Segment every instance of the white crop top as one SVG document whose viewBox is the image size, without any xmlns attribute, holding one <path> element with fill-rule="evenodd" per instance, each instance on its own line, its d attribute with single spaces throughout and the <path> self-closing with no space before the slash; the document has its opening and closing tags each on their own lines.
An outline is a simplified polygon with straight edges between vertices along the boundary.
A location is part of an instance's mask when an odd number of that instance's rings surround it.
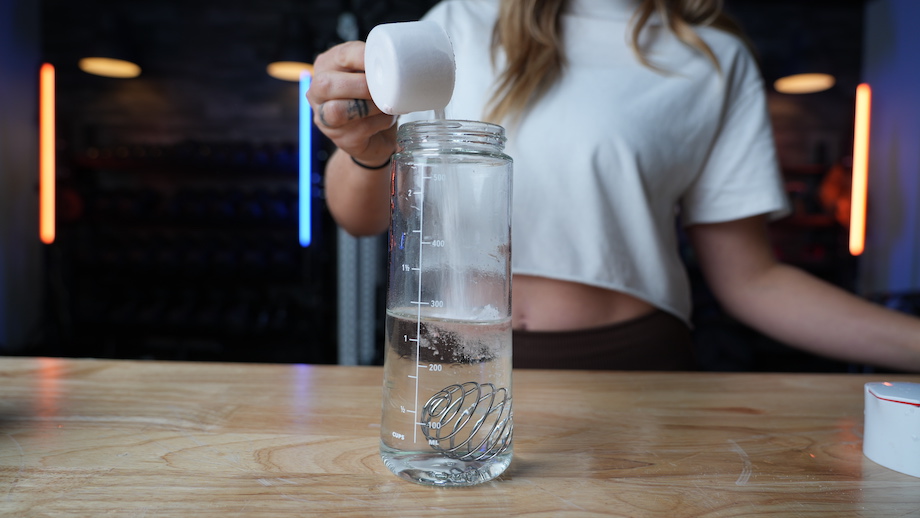
<svg viewBox="0 0 920 518">
<path fill-rule="evenodd" d="M 761 77 L 753 59 L 738 38 L 711 28 L 697 29 L 721 63 L 721 76 L 709 59 L 655 26 L 646 31 L 651 38 L 648 57 L 667 74 L 643 66 L 626 43 L 635 3 L 629 0 L 574 0 L 564 16 L 562 29 L 567 62 L 561 79 L 516 126 L 509 125 L 506 152 L 513 160 L 512 272 L 588 284 L 631 294 L 689 322 L 691 307 L 689 282 L 678 252 L 676 215 L 683 225 L 729 221 L 759 214 L 784 215 L 789 209 L 780 177 Z M 424 16 L 441 24 L 450 36 L 457 64 L 456 87 L 445 114 L 452 119 L 482 120 L 495 78 L 489 47 L 500 0 L 445 0 Z M 430 117 L 430 112 L 402 117 L 401 121 Z"/>
</svg>

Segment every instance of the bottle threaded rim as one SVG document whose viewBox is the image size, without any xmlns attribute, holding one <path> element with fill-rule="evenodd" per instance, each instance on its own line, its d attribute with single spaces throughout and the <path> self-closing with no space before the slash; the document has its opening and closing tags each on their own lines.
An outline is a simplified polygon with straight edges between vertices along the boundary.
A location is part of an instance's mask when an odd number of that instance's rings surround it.
<svg viewBox="0 0 920 518">
<path fill-rule="evenodd" d="M 505 130 L 502 126 L 488 122 L 445 119 L 439 120 L 417 121 L 404 124 L 397 131 L 397 145 L 398 151 L 409 150 L 456 150 L 479 151 L 494 153 L 502 151 L 506 141 Z"/>
</svg>

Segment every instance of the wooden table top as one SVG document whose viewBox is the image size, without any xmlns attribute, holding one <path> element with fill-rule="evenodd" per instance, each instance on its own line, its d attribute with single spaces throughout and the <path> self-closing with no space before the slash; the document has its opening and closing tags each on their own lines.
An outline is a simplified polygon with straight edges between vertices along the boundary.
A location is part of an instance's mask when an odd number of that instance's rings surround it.
<svg viewBox="0 0 920 518">
<path fill-rule="evenodd" d="M 747 516 L 769 514 L 788 516 L 920 516 L 920 479 L 881 467 L 862 456 L 863 384 L 869 381 L 919 381 L 917 376 L 778 374 L 638 373 L 517 370 L 514 374 L 515 456 L 510 468 L 501 478 L 472 488 L 432 488 L 409 483 L 389 473 L 378 456 L 382 368 L 362 367 L 0 358 L 0 516 L 306 516 L 318 514 L 353 516 L 529 515 L 534 516 Z"/>
</svg>

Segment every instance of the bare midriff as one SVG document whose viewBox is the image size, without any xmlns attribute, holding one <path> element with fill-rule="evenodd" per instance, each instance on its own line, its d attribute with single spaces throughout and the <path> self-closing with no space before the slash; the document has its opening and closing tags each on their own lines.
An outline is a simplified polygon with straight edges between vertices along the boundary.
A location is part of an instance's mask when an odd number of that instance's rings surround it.
<svg viewBox="0 0 920 518">
<path fill-rule="evenodd" d="M 578 283 L 516 274 L 513 278 L 512 313 L 512 325 L 514 329 L 536 331 L 565 331 L 604 326 L 632 319 L 652 312 L 656 308 L 644 301 L 624 293 Z"/>
</svg>

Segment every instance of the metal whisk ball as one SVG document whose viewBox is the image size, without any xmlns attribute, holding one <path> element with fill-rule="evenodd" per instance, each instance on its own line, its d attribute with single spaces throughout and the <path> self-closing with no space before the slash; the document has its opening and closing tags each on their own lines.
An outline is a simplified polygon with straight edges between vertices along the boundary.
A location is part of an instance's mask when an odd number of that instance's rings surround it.
<svg viewBox="0 0 920 518">
<path fill-rule="evenodd" d="M 508 389 L 495 387 L 492 383 L 481 384 L 470 381 L 462 384 L 455 384 L 445 387 L 430 398 L 422 409 L 421 429 L 432 448 L 450 458 L 466 461 L 480 461 L 492 458 L 506 450 L 511 445 L 513 425 L 512 399 Z"/>
</svg>

